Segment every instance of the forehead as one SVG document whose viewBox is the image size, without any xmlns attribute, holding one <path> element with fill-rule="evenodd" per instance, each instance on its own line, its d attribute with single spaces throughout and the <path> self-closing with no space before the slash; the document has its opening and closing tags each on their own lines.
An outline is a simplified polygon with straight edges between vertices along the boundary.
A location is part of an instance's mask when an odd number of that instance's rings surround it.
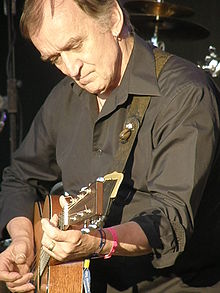
<svg viewBox="0 0 220 293">
<path fill-rule="evenodd" d="M 50 2 L 49 0 L 45 1 L 44 8 L 44 16 L 42 26 L 38 34 L 31 37 L 32 41 L 39 51 L 44 47 L 52 46 L 58 48 L 63 46 L 69 38 L 75 38 L 82 37 L 86 34 L 90 34 L 97 29 L 98 21 L 88 15 L 78 7 L 78 5 L 72 0 L 59 0 L 55 1 L 54 11 L 52 12 Z"/>
<path fill-rule="evenodd" d="M 65 28 L 65 29 L 68 28 L 68 30 L 75 28 L 75 32 L 76 31 L 83 27 L 84 22 L 88 23 L 95 21 L 83 11 L 80 8 L 73 0 L 56 0 L 55 3 L 53 11 L 51 9 L 50 1 L 46 1 L 44 8 L 44 17 L 42 27 L 40 31 L 45 32 L 50 29 L 52 31 L 59 31 Z"/>
</svg>

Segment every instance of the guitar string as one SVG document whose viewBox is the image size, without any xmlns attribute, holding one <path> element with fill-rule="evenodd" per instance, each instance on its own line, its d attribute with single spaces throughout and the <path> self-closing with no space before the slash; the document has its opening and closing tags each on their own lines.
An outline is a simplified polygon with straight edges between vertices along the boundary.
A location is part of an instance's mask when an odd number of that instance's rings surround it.
<svg viewBox="0 0 220 293">
<path fill-rule="evenodd" d="M 69 212 L 72 208 L 86 197 L 91 191 L 90 189 L 85 189 L 87 190 L 84 190 L 82 194 L 77 195 L 77 196 L 78 197 L 74 198 L 70 196 L 70 197 L 72 200 L 72 202 L 68 205 L 68 209 L 69 217 L 71 216 L 72 217 L 80 213 L 91 211 L 85 206 L 85 209 L 80 212 L 76 212 L 70 213 Z"/>
<path fill-rule="evenodd" d="M 36 279 L 36 275 L 37 273 L 36 269 L 37 257 L 35 253 L 34 258 L 34 259 L 32 263 L 30 268 L 30 272 L 34 273 L 33 274 L 32 281 L 35 281 Z"/>
<path fill-rule="evenodd" d="M 41 247 L 40 254 L 39 269 L 39 273 L 41 277 L 50 259 L 50 255 Z M 61 223 L 64 217 L 63 215 L 64 215 L 63 209 L 62 211 L 58 217 L 58 227 L 61 227 L 62 225 L 62 223 Z"/>
<path fill-rule="evenodd" d="M 49 261 L 50 257 L 50 256 L 46 251 L 45 252 L 41 246 L 40 252 L 38 268 L 39 266 L 39 273 L 41 277 Z M 68 196 L 71 198 L 71 202 L 72 203 L 68 204 L 68 212 L 77 204 L 83 199 L 84 199 L 87 194 L 88 194 L 90 190 L 86 189 L 88 190 L 83 191 L 83 194 L 77 195 L 76 198 L 71 197 L 73 196 Z M 33 280 L 35 281 L 38 274 L 37 265 L 37 255 L 35 254 L 33 262 L 31 266 L 30 271 L 33 272 Z M 63 224 L 64 212 L 62 211 L 60 215 L 58 217 L 59 226 L 63 226 Z M 71 213 L 71 216 L 76 214 L 78 213 Z M 88 210 L 87 207 L 84 211 L 86 212 Z"/>
</svg>

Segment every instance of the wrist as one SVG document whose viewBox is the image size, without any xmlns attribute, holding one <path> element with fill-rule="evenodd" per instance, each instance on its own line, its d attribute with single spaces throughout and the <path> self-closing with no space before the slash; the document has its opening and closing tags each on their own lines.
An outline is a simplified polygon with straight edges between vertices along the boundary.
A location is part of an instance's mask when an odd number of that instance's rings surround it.
<svg viewBox="0 0 220 293">
<path fill-rule="evenodd" d="M 111 257 L 115 252 L 117 248 L 118 244 L 118 237 L 116 229 L 114 227 L 113 227 L 106 228 L 106 231 L 108 231 L 110 235 L 112 240 L 111 243 L 111 248 L 109 252 L 110 253 L 108 253 L 104 255 L 104 259 L 106 259 L 111 258 Z"/>
<path fill-rule="evenodd" d="M 33 227 L 31 222 L 28 218 L 22 217 L 17 217 L 13 219 L 7 224 L 7 229 L 12 241 L 15 241 L 24 239 L 32 244 L 33 244 L 34 241 L 33 236 Z M 19 226 L 19 230 L 18 228 Z"/>
<path fill-rule="evenodd" d="M 100 241 L 98 251 L 97 249 L 96 254 L 101 254 L 102 251 L 106 243 L 106 233 L 104 229 L 100 228 L 99 227 L 98 231 L 100 235 Z"/>
<path fill-rule="evenodd" d="M 94 244 L 95 249 L 94 249 L 92 254 L 89 256 L 93 258 L 96 257 L 102 257 L 105 259 L 107 259 L 111 257 L 115 252 L 118 245 L 118 236 L 115 228 L 111 227 L 107 228 L 101 228 L 94 230 L 93 231 L 90 235 L 92 234 L 95 241 Z"/>
</svg>

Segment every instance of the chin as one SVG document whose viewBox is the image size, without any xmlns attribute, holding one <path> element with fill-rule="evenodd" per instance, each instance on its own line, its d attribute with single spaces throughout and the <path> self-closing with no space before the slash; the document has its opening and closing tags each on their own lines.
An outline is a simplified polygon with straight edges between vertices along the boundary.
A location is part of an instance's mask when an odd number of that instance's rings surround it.
<svg viewBox="0 0 220 293">
<path fill-rule="evenodd" d="M 106 92 L 106 90 L 102 88 L 101 89 L 96 87 L 85 86 L 84 88 L 89 92 L 92 94 L 96 94 L 97 95 L 102 94 Z"/>
</svg>

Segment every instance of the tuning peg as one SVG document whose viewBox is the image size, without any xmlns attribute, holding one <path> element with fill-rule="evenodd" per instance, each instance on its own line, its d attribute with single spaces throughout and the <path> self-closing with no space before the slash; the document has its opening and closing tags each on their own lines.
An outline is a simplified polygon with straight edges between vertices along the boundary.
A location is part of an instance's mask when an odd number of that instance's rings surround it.
<svg viewBox="0 0 220 293">
<path fill-rule="evenodd" d="M 209 52 L 211 57 L 213 58 L 217 58 L 216 49 L 215 47 L 210 45 L 209 48 Z"/>
<path fill-rule="evenodd" d="M 85 227 L 81 229 L 82 234 L 89 234 L 91 230 L 87 227 Z"/>
</svg>

